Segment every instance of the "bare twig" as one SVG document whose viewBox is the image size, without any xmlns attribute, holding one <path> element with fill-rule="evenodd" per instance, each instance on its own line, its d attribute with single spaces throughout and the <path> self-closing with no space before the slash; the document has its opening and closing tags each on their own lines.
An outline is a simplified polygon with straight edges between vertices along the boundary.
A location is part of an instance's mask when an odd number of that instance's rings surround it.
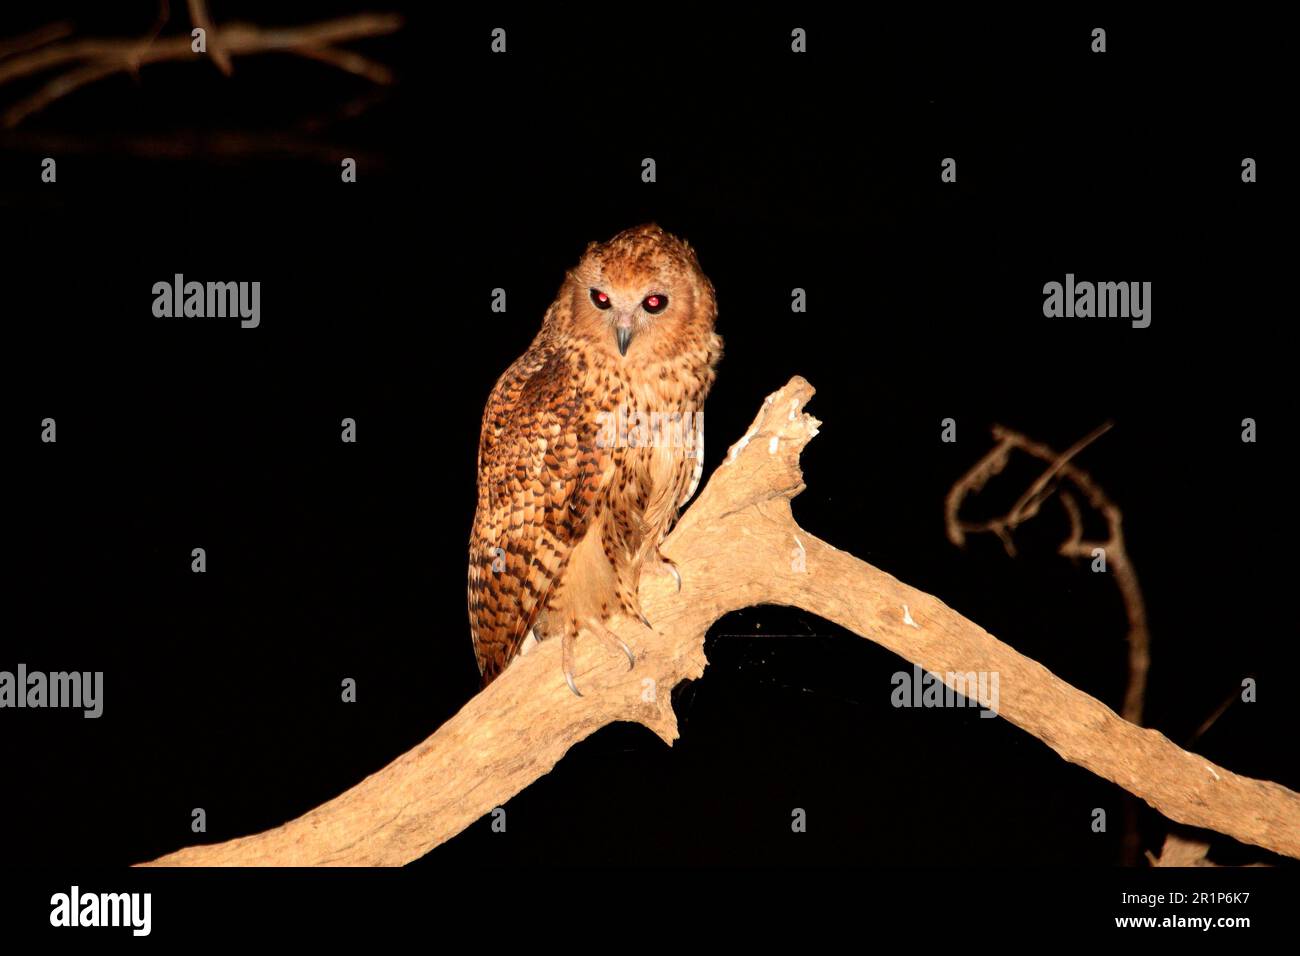
<svg viewBox="0 0 1300 956">
<path fill-rule="evenodd" d="M 99 61 L 75 68 L 56 77 L 35 94 L 23 100 L 5 112 L 1 125 L 11 129 L 28 116 L 54 101 L 80 88 L 123 70 L 134 72 L 134 67 L 129 64 L 118 64 Z"/>
<path fill-rule="evenodd" d="M 158 37 L 170 18 L 170 0 L 159 0 L 159 10 L 156 18 L 154 24 L 145 36 L 146 42 L 151 42 Z"/>
<path fill-rule="evenodd" d="M 330 47 L 304 47 L 291 51 L 297 55 L 331 65 L 380 85 L 390 85 L 394 80 L 394 75 L 389 68 L 352 51 L 341 50 Z"/>
<path fill-rule="evenodd" d="M 0 84 L 71 64 L 80 64 L 6 110 L 0 123 L 10 129 L 31 115 L 78 88 L 118 72 L 134 73 L 144 64 L 195 58 L 188 35 L 162 38 L 152 34 L 140 39 L 80 39 L 48 44 L 0 62 Z M 236 22 L 220 28 L 220 41 L 216 41 L 210 29 L 208 49 L 220 67 L 220 58 L 277 52 L 303 55 L 355 73 L 377 83 L 392 83 L 392 72 L 360 56 L 333 49 L 335 45 L 362 38 L 389 34 L 401 28 L 403 21 L 399 15 L 366 13 L 294 27 L 268 28 Z"/>
<path fill-rule="evenodd" d="M 61 22 L 47 25 L 27 33 L 0 43 L 0 59 L 27 52 L 71 35 L 74 28 L 70 22 Z"/>
<path fill-rule="evenodd" d="M 216 31 L 208 14 L 206 6 L 206 0 L 187 0 L 192 24 L 197 28 L 203 29 L 206 35 L 206 45 L 208 53 L 223 75 L 230 76 L 233 70 L 229 54 L 225 50 L 221 38 Z"/>
<path fill-rule="evenodd" d="M 640 624 L 616 618 L 610 628 L 638 652 L 635 669 L 595 640 L 578 641 L 576 674 L 586 696 L 574 697 L 562 679 L 559 641 L 544 641 L 509 667 L 428 739 L 345 793 L 297 819 L 262 834 L 176 851 L 153 865 L 399 865 L 419 858 L 551 770 L 572 745 L 613 721 L 641 722 L 670 743 L 678 736 L 670 691 L 682 680 L 700 677 L 706 665 L 703 638 L 711 623 L 733 610 L 764 603 L 801 607 L 879 644 L 938 676 L 957 691 L 956 680 L 971 671 L 1000 674 L 998 714 L 1074 762 L 1134 793 L 1170 818 L 1300 858 L 1300 795 L 1275 783 L 1246 778 L 1179 748 L 1158 732 L 1132 724 L 930 596 L 816 538 L 794 523 L 790 502 L 804 487 L 799 454 L 821 424 L 802 411 L 814 390 L 798 376 L 769 398 L 662 547 L 682 575 L 680 594 L 668 576 L 647 573 L 641 583 L 642 606 L 659 633 L 647 639 Z"/>
<path fill-rule="evenodd" d="M 1113 426 L 1107 421 L 1061 453 L 1003 426 L 993 426 L 995 448 L 951 487 L 946 503 L 946 522 L 949 539 L 961 547 L 968 533 L 991 532 L 997 535 L 1009 555 L 1016 555 L 1011 532 L 1039 513 L 1042 505 L 1054 492 L 1058 494 L 1069 521 L 1069 534 L 1058 550 L 1062 556 L 1090 558 L 1100 548 L 1119 588 L 1128 621 L 1128 675 L 1121 715 L 1135 724 L 1141 724 L 1150 663 L 1149 636 L 1144 599 L 1124 543 L 1121 512 L 1088 473 L 1072 463 L 1075 457 Z M 1048 467 L 1019 498 L 1005 515 L 983 522 L 969 522 L 959 519 L 960 506 L 967 495 L 979 491 L 990 477 L 1005 468 L 1011 450 L 1019 450 L 1048 463 Z M 1067 481 L 1081 491 L 1091 506 L 1106 518 L 1108 538 L 1100 543 L 1083 539 L 1083 516 L 1076 497 L 1060 485 Z M 1124 862 L 1134 864 L 1138 861 L 1140 848 L 1136 807 L 1130 802 L 1125 808 Z"/>
<path fill-rule="evenodd" d="M 1240 688 L 1235 688 L 1202 723 L 1186 742 L 1189 746 L 1208 732 L 1211 728 L 1236 701 L 1240 699 L 1241 692 Z"/>
<path fill-rule="evenodd" d="M 993 426 L 994 448 L 954 484 L 946 497 L 945 518 L 948 539 L 962 547 L 968 534 L 990 532 L 998 536 L 1010 556 L 1016 553 L 1011 534 L 1023 523 L 1037 515 L 1044 501 L 1057 491 L 1070 523 L 1070 533 L 1058 550 L 1061 555 L 1073 558 L 1091 558 L 1099 548 L 1113 573 L 1123 601 L 1129 625 L 1127 639 L 1129 652 L 1127 689 L 1121 712 L 1126 719 L 1141 724 L 1150 659 L 1149 640 L 1145 604 L 1124 540 L 1122 513 L 1090 475 L 1072 462 L 1079 453 L 1113 426 L 1107 421 L 1062 453 L 1008 428 Z M 988 479 L 1003 471 L 1013 450 L 1018 450 L 1048 463 L 1048 467 L 1025 491 L 1006 514 L 979 523 L 960 519 L 960 508 L 966 497 L 982 490 Z M 1059 481 L 1069 481 L 1106 520 L 1109 535 L 1103 542 L 1083 539 L 1083 519 L 1076 497 L 1059 487 Z"/>
</svg>

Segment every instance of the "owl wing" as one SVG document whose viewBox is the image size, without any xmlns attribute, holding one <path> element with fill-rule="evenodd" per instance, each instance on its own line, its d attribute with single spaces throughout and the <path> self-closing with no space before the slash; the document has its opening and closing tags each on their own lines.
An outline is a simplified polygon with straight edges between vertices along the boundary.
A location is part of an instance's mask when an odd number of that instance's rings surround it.
<svg viewBox="0 0 1300 956">
<path fill-rule="evenodd" d="M 470 540 L 469 609 L 474 648 L 485 686 L 509 663 L 532 626 L 574 548 L 588 530 L 602 492 L 615 471 L 611 448 L 599 447 L 600 423 L 586 381 L 563 352 L 536 348 L 536 343 L 497 383 L 485 408 L 478 463 L 478 507 Z"/>
</svg>

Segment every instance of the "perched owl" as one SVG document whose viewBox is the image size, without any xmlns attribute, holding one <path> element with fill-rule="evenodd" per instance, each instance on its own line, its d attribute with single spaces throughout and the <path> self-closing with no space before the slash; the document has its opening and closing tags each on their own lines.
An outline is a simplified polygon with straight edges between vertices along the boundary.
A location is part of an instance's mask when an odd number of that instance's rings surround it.
<svg viewBox="0 0 1300 956">
<path fill-rule="evenodd" d="M 625 615 L 652 631 L 639 606 L 638 585 L 644 563 L 651 559 L 678 575 L 657 549 L 698 484 L 703 466 L 702 412 L 723 344 L 715 331 L 716 293 L 690 245 L 652 224 L 623 231 L 605 243 L 591 243 L 546 312 L 541 329 L 527 351 L 498 379 L 484 411 L 478 457 L 478 503 L 469 546 L 468 601 L 473 644 L 485 687 L 533 640 L 562 639 L 565 682 L 576 695 L 573 647 L 580 633 L 590 634 L 625 653 L 634 665 L 632 651 L 605 626 L 614 615 Z"/>
</svg>

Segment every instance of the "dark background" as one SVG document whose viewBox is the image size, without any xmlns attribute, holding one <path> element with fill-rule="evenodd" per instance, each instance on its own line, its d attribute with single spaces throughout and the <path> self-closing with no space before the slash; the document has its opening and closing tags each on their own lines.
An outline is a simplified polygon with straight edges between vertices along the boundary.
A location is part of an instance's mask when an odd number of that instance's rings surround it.
<svg viewBox="0 0 1300 956">
<path fill-rule="evenodd" d="M 464 604 L 480 410 L 495 379 L 529 343 L 551 298 L 587 243 L 649 219 L 689 239 L 717 288 L 726 353 L 707 410 L 707 475 L 748 425 L 765 395 L 800 373 L 819 390 L 808 410 L 826 423 L 803 457 L 808 488 L 793 505 L 802 526 L 938 598 L 1116 710 L 1125 690 L 1126 620 L 1113 580 L 1055 556 L 1066 526 L 1057 504 L 1021 532 L 1014 561 L 989 537 L 959 552 L 943 536 L 943 496 L 1004 423 L 1062 449 L 1107 419 L 1116 426 L 1079 459 L 1124 510 L 1128 545 L 1147 599 L 1153 642 L 1146 722 L 1181 744 L 1249 675 L 1259 679 L 1259 703 L 1231 705 L 1195 749 L 1237 772 L 1300 786 L 1292 742 L 1290 597 L 1296 522 L 1284 449 L 1293 448 L 1290 271 L 1278 186 L 1288 173 L 1277 141 L 1291 111 L 1275 100 L 1283 32 L 1259 19 L 1143 23 L 1115 15 L 850 20 L 801 7 L 708 20 L 688 10 L 597 11 L 547 26 L 507 9 L 421 17 L 416 6 L 400 35 L 348 45 L 392 66 L 401 81 L 389 91 L 290 55 L 239 58 L 229 80 L 205 62 L 160 64 L 84 88 L 0 136 L 0 218 L 3 225 L 3 415 L 11 569 L 0 669 L 105 671 L 105 715 L 29 710 L 0 712 L 5 864 L 128 864 L 192 844 L 191 809 L 206 809 L 210 842 L 272 828 L 338 794 L 433 733 L 478 687 Z M 674 691 L 682 738 L 670 749 L 640 726 L 606 727 L 509 803 L 505 836 L 482 819 L 418 865 L 537 863 L 1115 864 L 1121 857 L 1123 793 L 1007 723 L 966 710 L 893 709 L 890 676 L 910 664 L 803 611 L 755 607 L 720 620 L 708 637 L 706 676 Z M 151 285 L 179 271 L 189 279 L 262 281 L 262 323 L 153 319 Z M 1153 324 L 1043 318 L 1041 286 L 1070 272 L 1085 280 L 1152 281 Z M 69 14 L 88 35 L 138 35 L 151 25 L 151 5 L 48 4 L 4 11 L 4 36 Z M 213 3 L 216 21 L 302 22 L 356 6 Z M 1037 472 L 1026 465 L 992 487 L 978 506 L 1002 511 Z M 1168 822 L 1144 809 L 1141 845 L 1158 850 Z M 1218 838 L 1218 858 L 1240 863 L 1268 856 Z M 340 157 L 359 157 L 359 183 L 339 183 Z M 488 54 L 488 31 L 507 27 L 509 54 Z M 794 25 L 809 29 L 809 54 L 788 52 Z M 788 312 L 792 287 L 808 289 L 808 314 Z M 58 184 L 38 181 L 44 155 L 58 158 Z M 1108 53 L 1088 53 L 1095 25 L 1108 28 Z M 358 444 L 339 442 L 341 418 L 358 420 Z M 1258 160 L 1260 183 L 1240 182 L 1242 157 Z M 958 183 L 939 182 L 943 157 L 958 159 Z M 658 183 L 640 182 L 641 157 L 657 159 Z M 208 573 L 190 573 L 191 548 L 207 549 Z M 1240 442 L 1242 418 L 1259 421 L 1259 443 Z M 790 833 L 791 808 L 808 811 L 808 833 Z M 38 440 L 45 416 L 57 418 L 58 444 Z M 942 418 L 958 420 L 958 443 L 939 441 Z M 358 680 L 358 703 L 339 702 L 343 678 Z M 1110 832 L 1091 832 L 1094 807 L 1108 809 Z M 39 84 L 0 86 L 0 106 Z M 488 309 L 496 286 L 508 290 L 508 313 Z M 182 3 L 166 31 L 189 29 Z"/>
</svg>

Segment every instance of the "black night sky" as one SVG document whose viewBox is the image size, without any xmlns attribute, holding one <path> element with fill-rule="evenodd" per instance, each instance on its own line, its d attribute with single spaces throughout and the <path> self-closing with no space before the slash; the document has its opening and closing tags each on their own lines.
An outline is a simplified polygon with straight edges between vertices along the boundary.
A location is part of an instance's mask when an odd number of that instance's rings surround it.
<svg viewBox="0 0 1300 956">
<path fill-rule="evenodd" d="M 1283 113 L 1269 96 L 1282 61 L 1280 33 L 1230 24 L 1110 22 L 1106 54 L 1088 52 L 1093 16 L 848 23 L 801 7 L 708 22 L 686 12 L 546 25 L 504 9 L 421 17 L 416 4 L 399 34 L 347 44 L 392 68 L 399 81 L 386 89 L 303 57 L 240 57 L 229 79 L 208 63 L 162 63 L 86 86 L 0 135 L 0 219 L 4 224 L 4 432 L 11 569 L 0 668 L 103 670 L 106 713 L 0 711 L 5 866 L 119 866 L 273 827 L 330 799 L 425 739 L 478 690 L 465 609 L 465 566 L 481 409 L 495 379 L 529 343 L 553 294 L 588 242 L 650 220 L 690 240 L 718 291 L 725 356 L 705 413 L 709 475 L 767 396 L 798 373 L 818 389 L 808 410 L 826 424 L 802 457 L 807 489 L 793 504 L 803 527 L 929 593 L 1117 711 L 1124 695 L 1126 618 L 1114 581 L 1055 555 L 1067 523 L 1055 501 L 1018 535 L 1014 560 L 989 536 L 956 550 L 943 533 L 944 493 L 990 446 L 989 427 L 1000 422 L 1062 450 L 1106 420 L 1115 427 L 1078 459 L 1118 504 L 1150 617 L 1152 657 L 1146 722 L 1180 745 L 1252 676 L 1259 701 L 1232 704 L 1193 748 L 1235 771 L 1297 788 L 1288 596 L 1297 528 L 1284 449 L 1294 446 L 1291 320 L 1282 249 Z M 415 865 L 433 871 L 485 864 L 830 864 L 884 866 L 1118 866 L 1125 794 L 1011 725 L 967 710 L 894 709 L 890 676 L 910 663 L 802 611 L 762 606 L 727 616 L 709 633 L 706 676 L 673 692 L 682 736 L 671 749 L 638 725 L 605 727 L 509 803 L 507 835 L 480 821 Z M 153 318 L 150 288 L 173 277 L 262 282 L 261 325 Z M 1152 324 L 1044 318 L 1042 285 L 1070 273 L 1087 280 L 1152 282 Z M 69 14 L 86 35 L 141 35 L 156 11 L 55 3 L 4 12 L 5 37 Z M 350 4 L 214 3 L 217 18 L 287 24 L 356 11 Z M 1038 472 L 1027 463 L 998 479 L 975 507 L 1003 510 Z M 1220 862 L 1285 861 L 1210 834 Z M 1140 847 L 1158 852 L 1169 822 L 1143 806 Z M 0 85 L 0 109 L 40 86 L 26 79 Z M 487 50 L 497 20 L 508 27 L 508 55 Z M 789 52 L 790 26 L 807 27 L 810 53 Z M 340 157 L 358 157 L 358 183 L 339 183 Z M 57 156 L 58 184 L 40 183 L 40 159 Z M 807 289 L 808 313 L 790 314 L 791 288 Z M 342 417 L 357 419 L 357 444 L 338 441 Z M 342 678 L 358 680 L 358 703 L 339 702 Z M 808 810 L 808 833 L 791 833 L 792 807 Z M 191 548 L 206 548 L 208 572 L 190 573 Z M 43 418 L 57 419 L 57 445 L 39 442 Z M 1109 832 L 1091 831 L 1095 807 L 1111 809 Z M 207 834 L 190 832 L 191 808 L 206 808 Z M 492 288 L 507 289 L 508 312 L 489 311 Z M 1259 183 L 1240 181 L 1245 156 L 1258 160 Z M 957 183 L 939 181 L 943 158 L 957 158 Z M 657 183 L 640 181 L 644 156 L 656 158 Z M 957 420 L 958 441 L 939 441 L 946 417 Z M 1258 421 L 1258 442 L 1241 442 L 1246 417 Z M 184 4 L 173 3 L 171 33 L 186 26 Z"/>
</svg>

